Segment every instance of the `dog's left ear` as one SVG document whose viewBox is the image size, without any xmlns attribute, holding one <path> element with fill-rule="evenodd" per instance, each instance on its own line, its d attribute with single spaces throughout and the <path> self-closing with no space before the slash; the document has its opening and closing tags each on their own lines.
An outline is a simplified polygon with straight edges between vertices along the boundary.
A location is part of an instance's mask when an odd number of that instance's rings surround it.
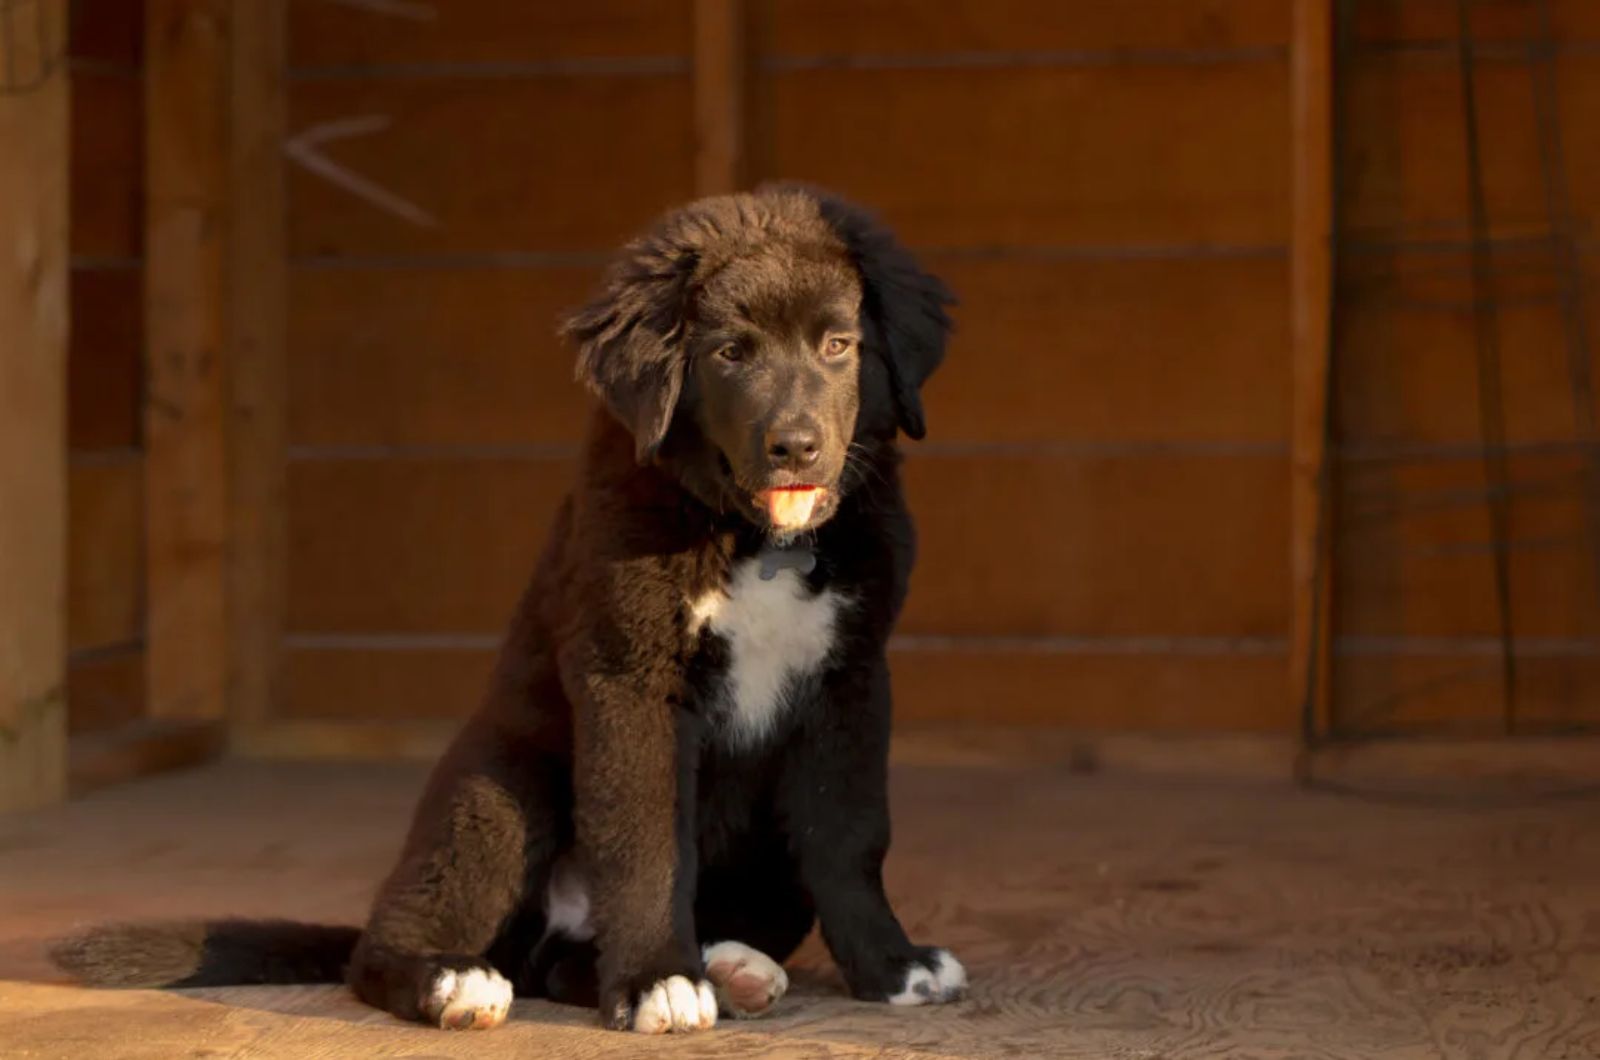
<svg viewBox="0 0 1600 1060">
<path fill-rule="evenodd" d="M 921 387 L 943 360 L 951 323 L 946 308 L 956 301 L 942 281 L 921 269 L 913 257 L 876 218 L 860 208 L 825 193 L 815 193 L 822 216 L 845 243 L 857 266 L 863 285 L 862 313 L 869 327 L 868 344 L 877 346 L 888 367 L 900 428 L 912 439 L 922 439 L 927 431 L 920 393 Z"/>
<path fill-rule="evenodd" d="M 698 254 L 664 229 L 629 245 L 608 271 L 598 296 L 566 321 L 561 331 L 578 346 L 577 377 L 633 434 L 638 462 L 647 463 L 665 439 L 682 389 L 686 360 L 682 346 L 691 282 Z"/>
</svg>

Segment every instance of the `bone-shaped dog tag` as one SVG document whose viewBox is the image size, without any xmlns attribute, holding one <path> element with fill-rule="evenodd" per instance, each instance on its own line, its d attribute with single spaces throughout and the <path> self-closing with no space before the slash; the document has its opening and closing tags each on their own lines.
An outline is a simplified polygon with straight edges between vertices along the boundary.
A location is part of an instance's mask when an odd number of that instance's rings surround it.
<svg viewBox="0 0 1600 1060">
<path fill-rule="evenodd" d="M 773 580 L 782 569 L 794 569 L 802 576 L 808 575 L 815 569 L 817 562 L 815 553 L 810 547 L 802 546 L 783 548 L 768 544 L 759 554 L 761 566 L 760 578 L 765 581 Z"/>
</svg>

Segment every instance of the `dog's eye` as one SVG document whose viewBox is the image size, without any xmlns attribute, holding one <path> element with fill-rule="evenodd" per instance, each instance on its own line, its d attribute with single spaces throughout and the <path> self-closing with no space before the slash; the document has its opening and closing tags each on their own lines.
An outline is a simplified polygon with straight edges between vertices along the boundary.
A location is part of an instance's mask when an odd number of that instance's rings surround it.
<svg viewBox="0 0 1600 1060">
<path fill-rule="evenodd" d="M 730 362 L 739 362 L 745 359 L 745 352 L 742 346 L 736 343 L 731 343 L 717 349 L 713 355 L 719 359 Z"/>
<path fill-rule="evenodd" d="M 824 344 L 823 351 L 825 357 L 832 358 L 842 357 L 852 349 L 854 342 L 851 338 L 840 336 L 830 337 Z"/>
</svg>

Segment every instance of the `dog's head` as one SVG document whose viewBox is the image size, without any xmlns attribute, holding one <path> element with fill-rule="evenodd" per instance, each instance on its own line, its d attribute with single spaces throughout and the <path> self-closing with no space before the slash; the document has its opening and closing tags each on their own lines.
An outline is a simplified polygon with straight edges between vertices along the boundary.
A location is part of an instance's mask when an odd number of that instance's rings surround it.
<svg viewBox="0 0 1600 1060">
<path fill-rule="evenodd" d="M 918 439 L 926 432 L 919 389 L 943 358 L 951 298 L 942 283 L 920 269 L 908 253 L 864 211 L 824 193 L 792 185 L 699 201 L 667 216 L 652 233 L 629 245 L 612 266 L 597 298 L 567 321 L 566 331 L 579 345 L 578 376 L 632 433 L 639 460 L 667 466 L 693 494 L 718 511 L 734 511 L 779 535 L 820 526 L 855 482 L 851 447 L 882 444 L 899 431 Z"/>
</svg>

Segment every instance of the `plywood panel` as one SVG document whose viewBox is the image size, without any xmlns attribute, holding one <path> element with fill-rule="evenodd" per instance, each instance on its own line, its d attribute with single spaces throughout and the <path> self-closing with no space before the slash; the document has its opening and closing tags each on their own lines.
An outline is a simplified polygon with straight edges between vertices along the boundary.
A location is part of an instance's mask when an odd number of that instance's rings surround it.
<svg viewBox="0 0 1600 1060">
<path fill-rule="evenodd" d="M 1117 3 L 1066 4 L 1051 0 L 941 0 L 936 5 L 916 0 L 752 0 L 752 19 L 759 28 L 758 45 L 762 54 L 789 57 L 907 56 L 928 53 L 1026 52 L 1031 53 L 1115 52 L 1136 49 L 1182 52 L 1281 45 L 1287 37 L 1287 12 L 1281 0 L 1123 0 Z"/>
<path fill-rule="evenodd" d="M 1421 644 L 1406 653 L 1345 655 L 1334 660 L 1334 678 L 1340 690 L 1338 729 L 1351 735 L 1416 732 L 1500 737 L 1508 732 L 1547 732 L 1600 723 L 1600 658 L 1590 654 L 1555 654 L 1525 641 L 1517 649 L 1514 702 L 1508 716 L 1498 646 L 1491 643 L 1457 644 L 1433 651 Z"/>
<path fill-rule="evenodd" d="M 143 465 L 137 458 L 111 461 L 75 462 L 70 468 L 68 551 L 68 646 L 71 651 L 127 641 L 140 635 L 143 624 Z"/>
<path fill-rule="evenodd" d="M 642 228 L 662 210 L 692 196 L 689 78 L 681 75 L 612 78 L 569 76 L 534 79 L 420 79 L 378 83 L 340 80 L 297 83 L 291 93 L 290 134 L 303 137 L 331 124 L 371 119 L 379 128 L 319 144 L 315 150 L 422 211 L 423 217 L 408 219 L 296 166 L 289 184 L 292 254 L 333 256 L 512 251 L 585 251 L 608 249 Z"/>
<path fill-rule="evenodd" d="M 1268 443 L 1282 439 L 1286 404 L 1284 265 L 1276 258 L 1211 261 L 1132 260 L 1105 262 L 931 256 L 925 263 L 949 282 L 962 300 L 951 356 L 927 389 L 932 437 L 939 442 L 1074 440 Z M 512 444 L 566 441 L 581 434 L 589 406 L 572 380 L 572 354 L 554 335 L 557 320 L 586 297 L 599 269 L 575 267 L 508 270 L 296 270 L 292 286 L 292 437 L 295 444 Z"/>
<path fill-rule="evenodd" d="M 76 450 L 136 448 L 141 442 L 140 406 L 141 396 L 142 328 L 141 274 L 134 268 L 92 269 L 73 269 L 70 280 L 72 327 L 69 356 L 69 444 Z"/>
<path fill-rule="evenodd" d="M 76 256 L 123 258 L 139 255 L 142 245 L 142 85 L 138 78 L 125 73 L 78 70 L 72 76 L 71 252 Z"/>
<path fill-rule="evenodd" d="M 598 266 L 504 270 L 389 269 L 381 270 L 298 269 L 291 276 L 289 340 L 290 440 L 297 445 L 384 444 L 497 444 L 562 441 L 580 436 L 590 414 L 590 404 L 573 380 L 573 354 L 555 335 L 560 317 L 583 302 L 599 279 Z"/>
<path fill-rule="evenodd" d="M 1342 471 L 1336 544 L 1341 556 L 1336 593 L 1341 634 L 1370 637 L 1494 637 L 1499 627 L 1493 570 L 1493 545 L 1486 505 L 1488 489 L 1481 461 L 1466 458 L 1409 465 L 1374 464 Z M 1516 455 L 1509 461 L 1511 503 L 1509 552 L 1513 626 L 1520 636 L 1578 638 L 1600 634 L 1600 607 L 1596 603 L 1595 538 L 1582 499 L 1586 470 L 1580 454 Z"/>
<path fill-rule="evenodd" d="M 1292 725 L 1283 708 L 1283 659 L 1275 655 L 1189 656 L 959 651 L 891 651 L 897 722 L 980 720 L 987 724 L 1037 724 L 1111 730 L 1233 730 L 1280 731 Z M 493 652 L 484 649 L 456 651 L 291 650 L 288 657 L 289 683 L 284 715 L 298 719 L 397 720 L 459 718 L 475 709 L 487 687 Z"/>
<path fill-rule="evenodd" d="M 1406 52 L 1367 56 L 1352 64 L 1347 79 L 1350 133 L 1344 177 L 1347 221 L 1356 234 L 1383 234 L 1417 240 L 1465 237 L 1468 211 L 1467 159 L 1460 75 L 1456 55 L 1448 48 L 1440 52 Z M 1508 236 L 1544 236 L 1549 222 L 1537 121 L 1541 106 L 1535 69 L 1526 59 L 1480 58 L 1475 67 L 1482 164 L 1488 216 L 1495 233 Z M 1554 108 L 1566 166 L 1559 182 L 1580 221 L 1600 217 L 1600 193 L 1594 176 L 1600 172 L 1600 149 L 1588 131 L 1588 116 L 1600 101 L 1600 60 L 1591 49 L 1561 56 L 1556 63 Z"/>
<path fill-rule="evenodd" d="M 913 633 L 1281 634 L 1287 601 L 1281 543 L 1286 532 L 1282 458 L 1183 456 L 1005 456 L 913 458 L 906 471 L 912 506 L 919 520 L 921 557 L 903 628 Z M 290 630 L 305 632 L 496 632 L 501 629 L 542 545 L 547 524 L 573 473 L 563 461 L 390 461 L 297 463 L 291 470 Z"/>
<path fill-rule="evenodd" d="M 1342 313 L 1337 385 L 1340 434 L 1347 444 L 1370 446 L 1411 446 L 1474 442 L 1481 432 L 1475 322 L 1463 263 L 1455 300 L 1405 303 L 1404 296 L 1349 299 Z M 1542 295 L 1501 305 L 1497 308 L 1501 366 L 1499 390 L 1504 409 L 1506 439 L 1514 443 L 1576 438 L 1581 432 L 1583 399 L 1573 385 L 1563 315 L 1551 284 Z M 1594 350 L 1589 350 L 1590 375 L 1600 366 Z"/>
<path fill-rule="evenodd" d="M 960 300 L 950 356 L 926 389 L 931 438 L 937 442 L 1057 440 L 1131 442 L 1281 442 L 1287 415 L 1287 319 L 1285 263 L 1277 257 L 1215 260 L 1044 260 L 1016 257 L 981 259 L 932 254 L 924 262 L 948 281 Z"/>
<path fill-rule="evenodd" d="M 90 653 L 70 661 L 67 678 L 68 720 L 71 735 L 112 730 L 139 720 L 144 716 L 146 697 L 145 657 L 142 645 L 135 644 L 112 650 Z"/>
<path fill-rule="evenodd" d="M 1586 0 L 1475 0 L 1470 5 L 1470 27 L 1474 39 L 1492 42 L 1518 42 L 1537 37 L 1540 31 L 1540 9 L 1548 6 L 1551 16 L 1551 28 L 1558 39 L 1591 38 L 1600 33 L 1600 9 Z M 1459 34 L 1458 0 L 1357 0 L 1353 7 L 1356 38 L 1364 42 L 1419 43 L 1438 43 L 1451 48 Z"/>
<path fill-rule="evenodd" d="M 290 5 L 290 62 L 295 67 L 361 68 L 377 65 L 449 63 L 515 64 L 607 58 L 687 56 L 689 49 L 689 4 L 683 0 L 592 0 L 582 3 L 507 3 L 502 0 L 444 0 L 406 5 L 342 4 L 318 0 L 293 0 Z"/>
<path fill-rule="evenodd" d="M 574 474 L 566 461 L 506 461 L 394 460 L 383 461 L 295 463 L 289 470 L 288 628 L 290 632 L 389 631 L 498 631 L 503 628 L 541 550 L 549 523 Z"/>
<path fill-rule="evenodd" d="M 1287 227 L 1286 74 L 1281 63 L 1215 66 L 863 70 L 797 70 L 768 76 L 752 125 L 750 149 L 755 173 L 821 182 L 877 207 L 911 242 L 941 246 L 1035 246 L 1150 244 L 1278 244 Z"/>
</svg>

